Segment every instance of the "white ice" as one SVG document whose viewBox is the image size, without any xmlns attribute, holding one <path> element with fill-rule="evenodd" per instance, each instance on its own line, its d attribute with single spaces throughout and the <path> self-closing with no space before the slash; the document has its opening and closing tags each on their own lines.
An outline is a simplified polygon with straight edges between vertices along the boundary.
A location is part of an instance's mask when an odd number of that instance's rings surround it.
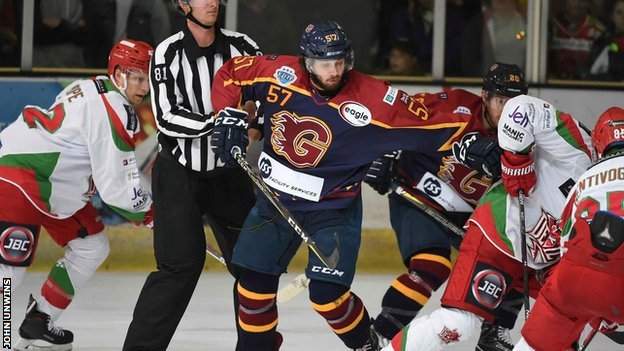
<svg viewBox="0 0 624 351">
<path fill-rule="evenodd" d="M 75 298 L 74 302 L 57 323 L 62 326 L 73 331 L 75 335 L 74 351 L 98 351 L 121 350 L 126 330 L 131 319 L 133 308 L 147 273 L 113 273 L 99 272 Z M 232 308 L 232 278 L 225 273 L 203 273 L 192 300 L 173 338 L 168 350 L 183 351 L 209 350 L 214 351 L 233 351 L 236 339 Z M 313 311 L 304 292 L 292 300 L 279 306 L 279 327 L 285 339 L 281 350 L 313 351 L 326 350 L 347 350 L 329 329 L 324 320 Z M 379 312 L 381 297 L 394 276 L 388 275 L 357 275 L 353 289 L 364 301 L 372 316 Z M 17 329 L 23 317 L 27 297 L 30 292 L 39 290 L 46 275 L 39 273 L 29 273 L 12 300 L 13 314 L 13 343 L 17 340 Z M 588 349 L 594 351 L 611 351 L 623 348 L 599 334 L 592 342 Z M 466 343 L 447 350 L 474 350 L 476 338 Z M 422 313 L 428 313 L 434 308 L 439 306 L 439 293 L 432 298 L 431 304 Z M 512 335 L 514 340 L 518 340 L 522 314 Z M 296 274 L 282 276 L 281 285 L 287 284 Z"/>
</svg>

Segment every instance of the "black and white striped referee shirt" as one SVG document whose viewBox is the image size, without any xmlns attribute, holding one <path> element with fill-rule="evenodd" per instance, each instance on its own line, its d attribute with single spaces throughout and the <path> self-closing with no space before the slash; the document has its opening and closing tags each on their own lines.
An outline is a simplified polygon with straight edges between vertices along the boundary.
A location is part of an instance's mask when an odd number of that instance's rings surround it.
<svg viewBox="0 0 624 351">
<path fill-rule="evenodd" d="M 216 29 L 215 41 L 209 47 L 203 48 L 198 46 L 186 25 L 184 29 L 164 40 L 156 47 L 150 67 L 151 102 L 158 129 L 159 150 L 170 155 L 186 168 L 201 172 L 208 172 L 224 165 L 217 160 L 210 147 L 210 136 L 213 126 L 211 96 L 211 88 L 215 72 L 229 59 L 236 56 L 261 54 L 256 43 L 244 34 L 222 29 Z"/>
</svg>

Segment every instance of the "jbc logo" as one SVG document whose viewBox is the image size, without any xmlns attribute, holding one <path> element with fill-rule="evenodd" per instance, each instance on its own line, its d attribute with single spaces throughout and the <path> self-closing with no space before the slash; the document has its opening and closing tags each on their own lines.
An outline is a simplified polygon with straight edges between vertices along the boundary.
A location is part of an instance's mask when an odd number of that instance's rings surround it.
<svg viewBox="0 0 624 351">
<path fill-rule="evenodd" d="M 25 252 L 27 252 L 29 248 L 30 242 L 29 240 L 25 240 L 19 239 L 9 238 L 7 243 L 4 246 L 5 249 L 14 250 Z"/>
<path fill-rule="evenodd" d="M 502 288 L 486 280 L 484 280 L 481 285 L 479 285 L 477 289 L 497 299 L 500 298 L 500 293 L 502 292 Z"/>
</svg>

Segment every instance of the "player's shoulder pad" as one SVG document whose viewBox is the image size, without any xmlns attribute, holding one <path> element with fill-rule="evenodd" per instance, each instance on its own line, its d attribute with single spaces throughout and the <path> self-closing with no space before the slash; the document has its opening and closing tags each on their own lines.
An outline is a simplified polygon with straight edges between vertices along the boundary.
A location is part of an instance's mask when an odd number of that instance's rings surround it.
<svg viewBox="0 0 624 351">
<path fill-rule="evenodd" d="M 468 91 L 467 90 L 458 88 L 459 89 L 450 89 L 440 93 L 438 94 L 445 94 L 448 96 L 448 100 L 452 100 L 467 101 L 472 102 L 481 100 L 480 96 Z"/>
<path fill-rule="evenodd" d="M 274 79 L 279 85 L 286 87 L 297 82 L 302 78 L 306 76 L 306 73 L 301 64 L 299 57 L 287 55 L 265 55 L 256 57 L 259 68 L 259 75 L 265 77 Z"/>
<path fill-rule="evenodd" d="M 137 112 L 133 105 L 128 102 L 126 98 L 121 95 L 117 90 L 113 90 L 104 94 L 106 101 L 103 101 L 109 119 L 117 118 L 126 131 L 131 134 L 137 132 L 139 128 L 139 120 Z M 121 125 L 116 125 L 113 123 L 114 127 L 118 127 Z"/>
<path fill-rule="evenodd" d="M 359 98 L 368 104 L 374 106 L 393 106 L 400 97 L 399 90 L 396 88 L 391 86 L 389 82 L 381 80 L 354 70 L 349 72 L 348 83 L 348 90 L 349 94 Z"/>
<path fill-rule="evenodd" d="M 518 126 L 524 129 L 528 129 L 530 124 L 534 122 L 537 114 L 536 105 L 538 99 L 524 95 L 520 95 L 510 99 L 506 102 L 502 111 L 500 121 L 503 122 L 508 122 L 513 125 Z"/>
<path fill-rule="evenodd" d="M 605 167 L 605 164 L 612 163 L 616 163 L 617 165 L 624 164 L 624 153 L 618 153 L 611 156 L 601 158 L 592 164 L 587 168 L 588 171 L 594 168 L 601 167 Z"/>
</svg>

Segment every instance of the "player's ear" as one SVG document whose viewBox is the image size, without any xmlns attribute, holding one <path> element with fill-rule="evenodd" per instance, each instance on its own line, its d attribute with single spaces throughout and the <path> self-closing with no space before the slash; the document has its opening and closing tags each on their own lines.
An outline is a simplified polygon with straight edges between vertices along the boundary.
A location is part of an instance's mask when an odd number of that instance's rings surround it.
<svg viewBox="0 0 624 351">
<path fill-rule="evenodd" d="M 114 69 L 112 78 L 114 79 L 116 84 L 118 85 L 121 83 L 122 79 L 122 71 L 120 67 L 121 66 L 116 66 Z"/>
<path fill-rule="evenodd" d="M 489 95 L 487 91 L 485 90 L 481 90 L 481 98 L 484 103 L 487 102 L 488 98 L 488 94 Z"/>
</svg>

